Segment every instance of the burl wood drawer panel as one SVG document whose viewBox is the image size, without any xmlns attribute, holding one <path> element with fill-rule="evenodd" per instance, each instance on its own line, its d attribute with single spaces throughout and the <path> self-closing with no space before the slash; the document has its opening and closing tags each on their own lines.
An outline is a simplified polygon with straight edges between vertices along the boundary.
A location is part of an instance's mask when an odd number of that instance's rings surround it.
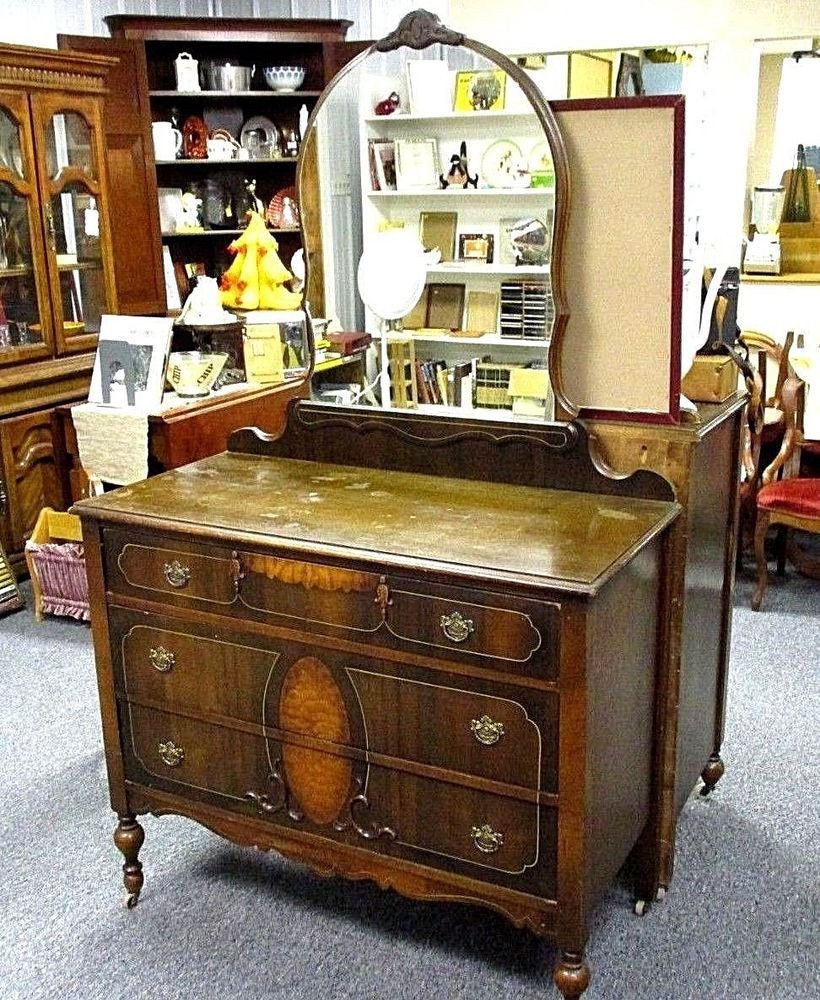
<svg viewBox="0 0 820 1000">
<path fill-rule="evenodd" d="M 372 849 L 517 888 L 553 896 L 555 891 L 556 810 L 529 802 L 424 777 L 270 739 L 262 736 L 130 704 L 126 711 L 126 775 L 131 780 L 246 813 L 253 812 L 270 821 Z"/>
<path fill-rule="evenodd" d="M 557 676 L 560 609 L 557 604 L 490 592 L 338 567 L 162 538 L 126 541 L 120 532 L 110 529 L 106 533 L 107 580 L 112 591 L 210 611 L 333 637 L 337 636 L 421 655 L 433 655 L 462 663 L 552 679 Z"/>
<path fill-rule="evenodd" d="M 454 677 L 451 684 L 440 683 L 440 676 L 417 668 L 406 668 L 413 676 L 396 676 L 400 667 L 370 658 L 273 638 L 262 648 L 256 636 L 245 642 L 239 635 L 217 639 L 201 634 L 201 626 L 178 622 L 147 623 L 147 617 L 117 610 L 112 613 L 113 661 L 122 698 L 149 706 L 160 706 L 212 721 L 234 720 L 265 727 L 265 732 L 297 734 L 309 740 L 331 741 L 340 747 L 406 760 L 533 789 L 555 791 L 557 779 L 557 694 Z M 484 690 L 470 690 L 471 683 Z"/>
</svg>

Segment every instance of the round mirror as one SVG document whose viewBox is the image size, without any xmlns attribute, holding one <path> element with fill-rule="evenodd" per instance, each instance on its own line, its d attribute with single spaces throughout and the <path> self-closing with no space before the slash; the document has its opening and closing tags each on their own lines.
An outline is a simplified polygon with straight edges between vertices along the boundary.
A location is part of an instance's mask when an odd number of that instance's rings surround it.
<svg viewBox="0 0 820 1000">
<path fill-rule="evenodd" d="M 434 15 L 418 10 L 404 18 L 394 33 L 375 43 L 340 72 L 318 101 L 304 137 L 299 173 L 299 193 L 306 260 L 306 303 L 314 318 L 320 318 L 331 342 L 320 372 L 313 375 L 313 396 L 337 401 L 340 378 L 333 375 L 333 330 L 343 331 L 362 361 L 347 399 L 356 405 L 411 408 L 445 416 L 465 415 L 518 420 L 553 419 L 555 400 L 569 413 L 558 375 L 558 348 L 567 317 L 561 274 L 561 248 L 568 198 L 568 174 L 563 144 L 550 108 L 525 71 L 503 55 L 444 27 Z M 323 383 L 333 388 L 325 397 Z"/>
</svg>

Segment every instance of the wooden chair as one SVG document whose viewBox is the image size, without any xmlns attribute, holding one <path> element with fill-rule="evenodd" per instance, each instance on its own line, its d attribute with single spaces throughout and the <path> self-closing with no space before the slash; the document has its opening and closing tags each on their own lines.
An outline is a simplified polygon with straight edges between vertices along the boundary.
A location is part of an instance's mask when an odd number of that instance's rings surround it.
<svg viewBox="0 0 820 1000">
<path fill-rule="evenodd" d="M 764 457 L 773 445 L 777 448 L 782 438 L 784 427 L 784 420 L 781 398 L 784 384 L 791 373 L 789 354 L 794 338 L 793 330 L 787 333 L 782 344 L 765 334 L 749 331 L 744 331 L 739 334 L 738 340 L 748 353 L 749 361 L 755 365 L 761 376 L 764 407 L 764 419 L 761 440 L 762 450 Z M 768 391 L 772 374 L 776 375 L 772 392 Z"/>
<path fill-rule="evenodd" d="M 801 549 L 791 534 L 792 528 L 816 534 L 820 533 L 820 479 L 800 476 L 800 448 L 802 441 L 800 421 L 803 382 L 795 376 L 790 376 L 784 384 L 781 396 L 784 418 L 784 433 L 781 446 L 775 458 L 764 470 L 756 498 L 756 519 L 754 541 L 757 572 L 757 584 L 751 604 L 753 610 L 759 611 L 768 582 L 768 570 L 765 546 L 768 529 L 773 525 L 783 526 L 790 534 L 786 549 L 787 556 L 799 571 L 815 579 L 820 579 L 820 560 L 814 559 Z"/>
</svg>

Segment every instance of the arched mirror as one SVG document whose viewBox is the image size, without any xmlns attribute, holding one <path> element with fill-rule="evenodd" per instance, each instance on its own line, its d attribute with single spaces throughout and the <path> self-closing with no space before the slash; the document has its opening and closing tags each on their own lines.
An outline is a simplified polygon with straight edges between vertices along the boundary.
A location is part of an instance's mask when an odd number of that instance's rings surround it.
<svg viewBox="0 0 820 1000">
<path fill-rule="evenodd" d="M 569 200 L 567 159 L 553 113 L 525 70 L 491 48 L 444 27 L 434 15 L 417 10 L 405 17 L 394 32 L 370 46 L 336 76 L 316 105 L 304 137 L 298 182 L 306 262 L 306 305 L 313 315 L 318 352 L 313 377 L 314 397 L 332 404 L 383 409 L 409 409 L 432 414 L 541 422 L 572 411 L 560 384 L 560 343 L 568 312 L 563 292 L 561 251 Z M 361 364 L 352 378 L 348 366 L 322 371 L 324 331 L 343 330 L 345 337 L 331 340 L 331 353 L 354 351 Z"/>
</svg>

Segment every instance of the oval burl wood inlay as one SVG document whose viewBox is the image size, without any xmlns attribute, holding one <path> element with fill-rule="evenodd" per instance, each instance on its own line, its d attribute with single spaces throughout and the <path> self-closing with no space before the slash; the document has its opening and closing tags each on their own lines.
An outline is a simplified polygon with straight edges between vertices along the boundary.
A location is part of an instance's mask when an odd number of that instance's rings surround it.
<svg viewBox="0 0 820 1000">
<path fill-rule="evenodd" d="M 351 728 L 343 693 L 329 668 L 316 657 L 302 657 L 290 667 L 282 683 L 279 706 L 279 723 L 283 730 L 339 744 L 349 743 Z M 317 750 L 286 744 L 281 748 L 287 784 L 306 817 L 316 824 L 328 824 L 337 818 L 344 808 L 349 797 L 352 777 L 352 760 Z"/>
</svg>

